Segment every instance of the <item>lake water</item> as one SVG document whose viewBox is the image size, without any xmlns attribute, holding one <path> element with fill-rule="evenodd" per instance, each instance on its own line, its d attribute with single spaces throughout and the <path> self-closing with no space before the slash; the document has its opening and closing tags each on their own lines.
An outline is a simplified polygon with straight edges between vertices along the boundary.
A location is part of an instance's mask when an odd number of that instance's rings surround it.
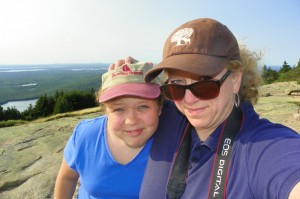
<svg viewBox="0 0 300 199">
<path fill-rule="evenodd" d="M 37 99 L 34 99 L 32 100 L 15 101 L 11 101 L 2 105 L 1 105 L 5 111 L 7 108 L 8 107 L 14 107 L 21 112 L 22 112 L 28 108 L 31 103 L 33 107 L 34 106 L 35 106 Z"/>
</svg>

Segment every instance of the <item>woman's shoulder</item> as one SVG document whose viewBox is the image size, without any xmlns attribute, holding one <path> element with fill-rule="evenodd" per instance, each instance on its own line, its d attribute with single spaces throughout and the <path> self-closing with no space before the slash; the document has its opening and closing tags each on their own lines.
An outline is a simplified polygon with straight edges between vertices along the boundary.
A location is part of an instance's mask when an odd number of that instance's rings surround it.
<svg viewBox="0 0 300 199">
<path fill-rule="evenodd" d="M 162 110 L 163 116 L 167 116 L 171 117 L 175 119 L 178 118 L 178 119 L 185 118 L 185 117 L 177 108 L 173 101 L 165 100 L 163 103 Z"/>
<path fill-rule="evenodd" d="M 286 138 L 294 137 L 300 139 L 300 135 L 297 132 L 290 128 L 282 124 L 274 123 L 265 118 L 260 118 L 258 114 L 255 111 L 252 105 L 247 104 L 242 107 L 242 108 L 244 115 L 243 129 L 246 133 L 246 137 L 247 136 L 253 140 L 254 139 L 260 139 L 283 138 L 288 137 Z"/>
<path fill-rule="evenodd" d="M 163 105 L 162 113 L 161 113 L 159 122 L 159 126 L 158 131 L 165 131 L 166 133 L 170 130 L 176 132 L 181 132 L 186 126 L 188 122 L 187 118 L 179 111 L 173 101 L 165 101 Z"/>
</svg>

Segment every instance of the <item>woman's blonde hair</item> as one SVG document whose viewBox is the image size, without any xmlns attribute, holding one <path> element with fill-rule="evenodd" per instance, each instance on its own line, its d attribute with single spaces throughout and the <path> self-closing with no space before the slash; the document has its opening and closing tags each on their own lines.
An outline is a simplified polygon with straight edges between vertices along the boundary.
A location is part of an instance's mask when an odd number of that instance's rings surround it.
<svg viewBox="0 0 300 199">
<path fill-rule="evenodd" d="M 246 46 L 242 45 L 241 44 L 240 49 L 241 61 L 235 60 L 231 60 L 228 64 L 227 68 L 233 72 L 238 71 L 243 71 L 243 75 L 242 77 L 240 91 L 239 90 L 240 100 L 243 102 L 249 102 L 253 104 L 257 103 L 259 93 L 258 92 L 258 88 L 262 82 L 262 80 L 260 72 L 258 68 L 258 63 L 261 58 L 261 53 L 253 52 L 247 49 Z"/>
</svg>

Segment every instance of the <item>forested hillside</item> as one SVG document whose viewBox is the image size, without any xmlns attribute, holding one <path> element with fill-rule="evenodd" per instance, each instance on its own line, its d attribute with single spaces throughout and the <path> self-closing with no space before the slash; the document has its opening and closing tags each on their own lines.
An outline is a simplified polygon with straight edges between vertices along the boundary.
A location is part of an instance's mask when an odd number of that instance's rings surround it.
<svg viewBox="0 0 300 199">
<path fill-rule="evenodd" d="M 38 98 L 43 95 L 47 94 L 49 96 L 54 95 L 57 90 L 71 91 L 74 90 L 89 91 L 93 89 L 98 90 L 101 85 L 101 76 L 107 69 L 107 64 L 92 64 L 73 65 L 69 64 L 58 67 L 53 66 L 39 67 L 38 69 L 31 67 L 29 71 L 25 66 L 23 71 L 19 70 L 8 70 L 8 66 L 4 69 L 0 67 L 0 104 L 4 103 L 8 101 L 19 100 L 31 99 Z"/>
<path fill-rule="evenodd" d="M 300 59 L 297 64 L 298 65 L 292 66 L 290 66 L 285 60 L 284 62 L 282 66 L 283 67 L 280 67 L 279 71 L 274 70 L 264 65 L 262 73 L 262 77 L 264 81 L 265 84 L 268 84 L 276 82 L 282 82 L 293 81 L 297 81 L 298 84 L 300 84 Z"/>
</svg>

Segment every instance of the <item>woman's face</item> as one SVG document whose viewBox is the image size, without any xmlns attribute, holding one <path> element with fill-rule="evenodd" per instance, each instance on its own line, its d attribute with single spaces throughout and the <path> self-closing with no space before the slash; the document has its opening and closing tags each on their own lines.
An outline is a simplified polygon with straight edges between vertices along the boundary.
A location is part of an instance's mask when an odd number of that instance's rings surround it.
<svg viewBox="0 0 300 199">
<path fill-rule="evenodd" d="M 144 146 L 147 141 L 155 132 L 158 126 L 159 118 L 161 111 L 161 107 L 156 100 L 152 100 L 139 98 L 129 97 L 118 98 L 118 99 L 106 102 L 106 110 L 108 118 L 107 128 L 109 135 L 121 141 L 128 146 L 132 148 L 139 148 Z"/>
<path fill-rule="evenodd" d="M 202 100 L 198 98 L 188 89 L 186 91 L 183 99 L 175 102 L 178 109 L 187 117 L 190 122 L 195 128 L 198 134 L 202 132 L 206 134 L 210 134 L 215 129 L 228 117 L 233 107 L 234 103 L 235 95 L 239 90 L 242 74 L 241 72 L 234 73 L 232 72 L 223 83 L 220 88 L 220 93 L 216 98 L 208 100 Z M 191 84 L 200 80 L 203 78 L 198 76 L 194 74 L 184 72 L 176 70 L 167 70 L 168 79 L 168 83 L 173 83 L 187 85 Z M 223 75 L 228 71 L 225 68 L 222 72 L 212 79 L 218 80 L 221 79 Z"/>
</svg>

